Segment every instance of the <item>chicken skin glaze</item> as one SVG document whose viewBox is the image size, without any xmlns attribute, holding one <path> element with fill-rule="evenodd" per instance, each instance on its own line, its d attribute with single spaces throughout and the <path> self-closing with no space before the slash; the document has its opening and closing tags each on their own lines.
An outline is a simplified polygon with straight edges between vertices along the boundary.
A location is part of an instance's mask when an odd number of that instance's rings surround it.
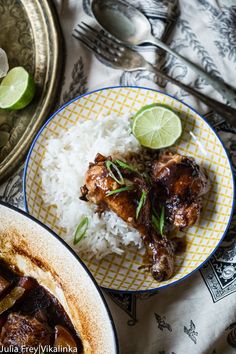
<svg viewBox="0 0 236 354">
<path fill-rule="evenodd" d="M 205 172 L 192 158 L 169 152 L 165 152 L 158 160 L 153 163 L 152 168 L 152 177 L 154 188 L 155 199 L 165 207 L 166 215 L 166 221 L 170 228 L 175 228 L 181 231 L 193 225 L 198 221 L 202 207 L 202 196 L 208 192 L 210 185 L 209 180 Z"/>
<path fill-rule="evenodd" d="M 0 257 L 0 348 L 1 352 L 13 353 L 28 353 L 37 352 L 40 346 L 47 347 L 45 353 L 50 352 L 50 347 L 55 348 L 58 353 L 67 352 L 69 347 L 75 352 L 79 354 L 84 353 L 83 344 L 69 317 L 62 306 L 54 296 L 35 279 L 17 272 L 16 267 L 7 263 Z"/>
<path fill-rule="evenodd" d="M 165 160 L 153 160 L 151 168 L 151 176 L 145 176 L 137 171 L 131 170 L 119 166 L 119 170 L 125 182 L 131 188 L 124 188 L 111 173 L 107 166 L 107 160 L 114 164 L 111 157 L 106 157 L 97 153 L 94 163 L 90 163 L 85 178 L 85 184 L 81 189 L 81 199 L 97 204 L 99 214 L 105 210 L 110 210 L 114 212 L 127 223 L 139 231 L 146 249 L 145 261 L 141 268 L 147 268 L 158 282 L 169 279 L 174 274 L 175 252 L 176 245 L 172 240 L 168 239 L 166 235 L 158 230 L 153 223 L 153 207 L 158 214 L 163 207 L 167 214 L 167 221 L 175 226 L 177 225 L 177 209 L 186 206 L 179 203 L 176 207 L 175 213 L 170 211 L 171 196 L 167 193 L 175 191 L 173 185 L 176 176 L 172 176 L 172 183 L 165 175 Z M 181 170 L 178 174 L 178 166 L 169 173 L 175 173 L 177 177 L 177 181 L 182 182 L 179 177 L 183 171 L 181 163 Z M 137 209 L 144 194 L 142 206 L 137 216 Z M 180 228 L 189 226 L 179 221 Z M 186 207 L 193 208 L 193 200 Z M 169 186 L 169 191 L 164 185 L 164 180 Z M 199 195 L 196 185 L 196 198 L 198 199 Z M 193 184 L 189 177 L 189 184 Z M 184 214 L 188 214 L 187 210 Z M 123 190 L 118 192 L 121 188 Z"/>
<path fill-rule="evenodd" d="M 147 263 L 143 266 L 149 269 L 155 279 L 159 281 L 170 278 L 174 270 L 174 245 L 165 236 L 163 237 L 155 231 L 151 222 L 151 212 L 150 189 L 146 182 L 139 174 L 122 169 L 122 175 L 128 179 L 134 186 L 133 190 L 123 192 L 108 196 L 107 193 L 119 189 L 120 185 L 109 175 L 109 171 L 106 167 L 106 161 L 111 160 L 111 156 L 107 158 L 99 154 L 95 157 L 95 162 L 90 164 L 89 168 L 86 174 L 86 183 L 81 189 L 82 195 L 82 199 L 92 202 L 98 205 L 99 211 L 109 209 L 116 213 L 120 217 L 131 226 L 137 229 L 140 233 L 146 248 L 146 255 Z M 136 218 L 136 213 L 138 202 L 140 199 L 142 191 L 146 191 L 146 200 L 138 218 Z"/>
</svg>

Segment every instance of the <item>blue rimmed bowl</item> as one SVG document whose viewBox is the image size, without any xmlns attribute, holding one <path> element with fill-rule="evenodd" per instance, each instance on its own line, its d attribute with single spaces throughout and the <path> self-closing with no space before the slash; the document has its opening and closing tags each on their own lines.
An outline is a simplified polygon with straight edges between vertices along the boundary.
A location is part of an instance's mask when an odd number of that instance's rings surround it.
<svg viewBox="0 0 236 354">
<path fill-rule="evenodd" d="M 186 248 L 184 252 L 176 256 L 176 271 L 174 276 L 165 282 L 159 283 L 153 279 L 151 275 L 139 269 L 142 259 L 141 251 L 128 247 L 123 255 L 110 255 L 99 261 L 94 258 L 84 261 L 94 276 L 100 286 L 114 290 L 123 291 L 148 291 L 172 284 L 188 276 L 202 265 L 213 253 L 223 238 L 229 226 L 232 214 L 234 195 L 234 184 L 231 166 L 226 152 L 218 136 L 205 120 L 193 109 L 175 98 L 154 90 L 138 87 L 115 87 L 95 91 L 84 95 L 68 103 L 53 115 L 41 130 L 35 140 L 29 153 L 25 169 L 24 182 L 25 208 L 32 215 L 48 226 L 63 238 L 66 232 L 59 226 L 55 206 L 46 206 L 42 198 L 42 192 L 41 173 L 47 139 L 57 136 L 79 122 L 81 118 L 94 120 L 101 115 L 105 116 L 111 113 L 119 115 L 131 115 L 138 111 L 142 106 L 153 103 L 165 104 L 177 111 L 182 121 L 183 133 L 175 147 L 178 153 L 194 157 L 198 163 L 204 166 L 210 178 L 212 186 L 211 190 L 204 198 L 204 206 L 199 223 L 186 231 Z M 84 143 L 76 141 L 77 144 Z"/>
</svg>

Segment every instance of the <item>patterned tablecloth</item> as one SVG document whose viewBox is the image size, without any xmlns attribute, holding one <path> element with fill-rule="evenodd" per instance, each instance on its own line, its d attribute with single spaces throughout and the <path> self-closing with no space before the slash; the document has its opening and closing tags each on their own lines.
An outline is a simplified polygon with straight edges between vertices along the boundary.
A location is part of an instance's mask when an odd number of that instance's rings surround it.
<svg viewBox="0 0 236 354">
<path fill-rule="evenodd" d="M 121 354 L 181 354 L 185 353 L 200 354 L 227 354 L 236 352 L 236 215 L 230 229 L 221 246 L 207 263 L 191 277 L 178 284 L 154 293 L 132 294 L 121 293 L 117 294 L 106 292 L 105 295 L 114 318 L 118 334 Z M 150 20 L 154 34 L 169 43 L 172 48 L 202 66 L 206 71 L 236 87 L 236 0 L 178 0 L 129 0 L 133 5 L 142 10 Z M 172 94 L 190 104 L 206 117 L 217 130 L 230 154 L 234 169 L 236 168 L 236 131 L 224 121 L 224 117 L 217 116 L 198 101 L 152 73 L 138 71 L 131 73 L 114 70 L 105 66 L 72 37 L 73 28 L 82 20 L 92 25 L 96 25 L 90 10 L 90 0 L 55 0 L 64 34 L 67 52 L 65 70 L 60 102 L 57 106 L 89 90 L 115 85 L 137 85 L 157 88 Z M 141 51 L 153 63 L 172 76 L 218 99 L 222 99 L 212 88 L 176 59 L 152 47 L 146 47 Z M 0 188 L 0 199 L 23 209 L 22 181 L 23 166 Z"/>
</svg>

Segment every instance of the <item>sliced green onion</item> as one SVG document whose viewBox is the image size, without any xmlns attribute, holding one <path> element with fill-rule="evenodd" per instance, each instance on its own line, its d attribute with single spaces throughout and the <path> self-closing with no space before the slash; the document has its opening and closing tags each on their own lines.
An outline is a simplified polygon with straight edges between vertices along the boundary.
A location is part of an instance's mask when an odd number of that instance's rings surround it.
<svg viewBox="0 0 236 354">
<path fill-rule="evenodd" d="M 141 198 L 140 198 L 138 206 L 136 210 L 136 219 L 138 219 L 140 212 L 146 201 L 147 193 L 147 192 L 143 190 L 142 193 Z"/>
<path fill-rule="evenodd" d="M 118 159 L 115 161 L 120 167 L 122 167 L 123 169 L 127 169 L 130 170 L 134 172 L 138 172 L 136 168 L 135 167 L 124 162 Z"/>
<path fill-rule="evenodd" d="M 150 184 L 151 183 L 151 179 L 149 175 L 147 174 L 149 173 L 143 172 L 141 175 L 144 179 L 146 182 Z"/>
<path fill-rule="evenodd" d="M 162 205 L 160 217 L 159 218 L 154 208 L 153 210 L 152 219 L 152 223 L 158 232 L 163 236 L 164 225 L 165 219 L 164 214 L 165 210 L 163 206 Z"/>
<path fill-rule="evenodd" d="M 163 205 L 161 209 L 160 222 L 160 232 L 163 237 L 163 233 L 165 218 L 165 210 Z"/>
<path fill-rule="evenodd" d="M 135 184 L 133 182 L 125 178 L 124 177 L 125 186 L 132 186 Z"/>
<path fill-rule="evenodd" d="M 134 188 L 133 185 L 128 185 L 130 186 L 126 186 L 115 190 L 110 191 L 106 193 L 106 196 L 110 196 L 121 192 L 132 190 Z"/>
<path fill-rule="evenodd" d="M 122 185 L 124 184 L 124 180 L 122 175 L 119 169 L 112 161 L 108 160 L 105 163 L 106 167 L 109 172 L 110 177 L 114 179 L 118 184 Z M 112 167 L 117 174 L 118 176 L 118 179 L 112 171 Z"/>
<path fill-rule="evenodd" d="M 81 221 L 77 227 L 74 237 L 74 239 L 73 244 L 75 245 L 77 244 L 82 240 L 86 233 L 88 226 L 88 217 L 84 217 Z"/>
<path fill-rule="evenodd" d="M 152 211 L 155 217 L 156 216 L 158 219 L 158 215 L 156 210 L 152 205 Z"/>
<path fill-rule="evenodd" d="M 156 215 L 153 214 L 152 217 L 152 223 L 158 232 L 160 232 L 160 228 L 159 230 L 160 224 L 159 220 Z"/>
</svg>

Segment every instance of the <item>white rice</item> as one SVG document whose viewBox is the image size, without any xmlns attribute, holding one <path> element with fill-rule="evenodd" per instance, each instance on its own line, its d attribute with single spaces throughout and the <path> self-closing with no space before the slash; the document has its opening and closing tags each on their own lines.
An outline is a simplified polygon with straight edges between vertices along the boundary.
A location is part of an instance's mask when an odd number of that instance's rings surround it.
<svg viewBox="0 0 236 354">
<path fill-rule="evenodd" d="M 130 245 L 142 247 L 141 237 L 138 231 L 131 227 L 114 213 L 111 211 L 106 211 L 100 216 L 95 212 L 96 208 L 94 204 L 80 200 L 80 187 L 84 185 L 85 181 L 85 174 L 88 168 L 89 162 L 93 162 L 97 153 L 100 153 L 106 156 L 113 155 L 121 157 L 128 152 L 138 153 L 141 149 L 140 144 L 131 133 L 130 121 L 128 116 L 117 117 L 113 116 L 99 117 L 96 121 L 92 120 L 81 121 L 71 128 L 66 133 L 62 132 L 58 138 L 48 138 L 45 156 L 43 161 L 42 184 L 44 192 L 43 195 L 44 202 L 48 205 L 55 205 L 57 208 L 57 215 L 59 219 L 59 226 L 65 228 L 66 232 L 65 240 L 81 256 L 88 259 L 94 256 L 99 259 L 111 253 L 122 254 L 126 246 Z M 86 216 L 89 218 L 89 225 L 85 236 L 75 247 L 73 243 L 75 231 L 82 218 Z"/>
</svg>

